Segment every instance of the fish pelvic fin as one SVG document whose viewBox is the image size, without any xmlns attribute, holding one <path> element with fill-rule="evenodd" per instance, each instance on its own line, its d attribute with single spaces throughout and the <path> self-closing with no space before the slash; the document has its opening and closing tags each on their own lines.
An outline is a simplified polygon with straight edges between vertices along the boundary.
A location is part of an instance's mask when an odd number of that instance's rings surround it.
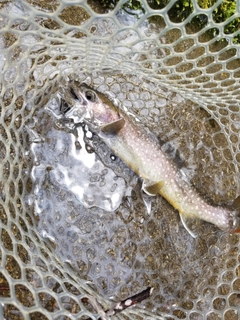
<svg viewBox="0 0 240 320">
<path fill-rule="evenodd" d="M 106 124 L 102 126 L 101 125 L 101 130 L 104 134 L 109 135 L 114 135 L 118 133 L 124 126 L 125 125 L 125 121 L 124 118 L 121 118 L 117 120 Z"/>
<path fill-rule="evenodd" d="M 142 190 L 147 194 L 150 196 L 156 196 L 159 192 L 162 187 L 163 187 L 164 183 L 161 181 L 154 183 L 153 181 L 152 183 L 148 181 L 144 181 L 142 186 Z"/>
</svg>

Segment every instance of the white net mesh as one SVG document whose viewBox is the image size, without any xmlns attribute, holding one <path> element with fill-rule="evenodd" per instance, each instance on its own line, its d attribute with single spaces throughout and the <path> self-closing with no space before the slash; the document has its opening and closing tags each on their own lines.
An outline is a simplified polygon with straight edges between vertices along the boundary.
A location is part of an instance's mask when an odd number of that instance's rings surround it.
<svg viewBox="0 0 240 320">
<path fill-rule="evenodd" d="M 1 79 L 0 164 L 1 170 L 0 193 L 1 242 L 0 255 L 0 316 L 5 319 L 104 319 L 103 311 L 111 308 L 111 300 L 120 301 L 150 286 L 154 288 L 153 295 L 139 305 L 115 315 L 110 319 L 215 319 L 236 320 L 240 318 L 240 261 L 238 236 L 226 234 L 204 221 L 197 224 L 198 237 L 194 240 L 182 226 L 177 212 L 160 196 L 152 198 L 142 194 L 140 180 L 95 136 L 88 136 L 81 127 L 67 130 L 59 119 L 59 86 L 65 86 L 67 77 L 77 77 L 103 92 L 107 91 L 119 102 L 120 106 L 135 115 L 156 134 L 166 153 L 186 169 L 188 178 L 201 195 L 215 205 L 226 204 L 238 194 L 238 175 L 240 162 L 239 135 L 240 64 L 239 45 L 240 2 L 231 1 L 124 1 L 114 2 L 53 0 L 45 1 L 0 1 L 0 58 Z M 225 18 L 219 21 L 217 12 L 225 12 Z M 93 298 L 97 299 L 99 307 L 92 307 Z"/>
</svg>

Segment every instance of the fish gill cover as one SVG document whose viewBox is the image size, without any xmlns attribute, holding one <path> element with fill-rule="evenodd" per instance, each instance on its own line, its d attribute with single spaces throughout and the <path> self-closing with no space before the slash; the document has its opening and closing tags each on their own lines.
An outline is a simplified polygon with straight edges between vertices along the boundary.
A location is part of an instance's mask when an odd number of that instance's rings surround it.
<svg viewBox="0 0 240 320">
<path fill-rule="evenodd" d="M 160 196 L 152 197 L 142 194 L 140 180 L 100 140 L 83 126 L 76 127 L 63 123 L 60 112 L 61 100 L 60 89 L 67 86 L 68 79 L 73 77 L 108 95 L 123 109 L 154 133 L 167 156 L 173 159 L 199 194 L 213 205 L 229 204 L 238 194 L 240 154 L 239 147 L 239 105 L 240 93 L 239 28 L 240 6 L 237 1 L 59 1 L 29 1 L 0 1 L 0 67 L 1 71 L 0 132 L 0 165 L 1 169 L 0 192 L 1 245 L 0 252 L 0 315 L 7 319 L 95 319 L 163 319 L 239 319 L 240 287 L 239 236 L 224 233 L 208 223 L 197 221 L 194 226 L 197 230 L 198 237 L 194 240 L 182 226 L 177 212 Z M 154 287 L 151 297 L 134 306 L 112 316 L 103 313 L 115 303 L 143 291 L 148 287 Z"/>
</svg>

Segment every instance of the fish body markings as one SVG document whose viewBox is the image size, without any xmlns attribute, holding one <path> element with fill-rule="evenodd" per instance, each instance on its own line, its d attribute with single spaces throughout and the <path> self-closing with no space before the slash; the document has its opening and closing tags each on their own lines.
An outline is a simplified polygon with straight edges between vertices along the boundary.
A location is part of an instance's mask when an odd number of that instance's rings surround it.
<svg viewBox="0 0 240 320">
<path fill-rule="evenodd" d="M 184 225 L 191 235 L 195 237 L 187 225 L 187 219 L 192 218 L 198 218 L 214 224 L 222 230 L 232 232 L 240 232 L 237 214 L 240 208 L 231 208 L 215 207 L 210 205 L 202 198 L 198 194 L 182 177 L 181 173 L 173 162 L 166 157 L 157 141 L 140 125 L 130 118 L 126 113 L 119 109 L 103 94 L 94 90 L 85 84 L 81 84 L 75 81 L 71 81 L 69 85 L 70 91 L 82 106 L 88 109 L 88 116 L 83 120 L 89 125 L 90 129 L 98 135 L 114 153 L 134 171 L 143 181 L 143 190 L 150 195 L 154 195 L 158 193 L 166 199 L 174 208 L 178 210 Z"/>
</svg>

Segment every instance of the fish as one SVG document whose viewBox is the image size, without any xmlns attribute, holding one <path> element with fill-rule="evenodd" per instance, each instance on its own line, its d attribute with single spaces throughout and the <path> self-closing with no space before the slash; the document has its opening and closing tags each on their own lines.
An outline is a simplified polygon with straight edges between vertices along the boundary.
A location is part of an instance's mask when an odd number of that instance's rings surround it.
<svg viewBox="0 0 240 320">
<path fill-rule="evenodd" d="M 118 157 L 142 179 L 142 188 L 144 192 L 151 196 L 159 194 L 169 202 L 174 208 L 178 210 L 182 222 L 187 231 L 195 238 L 196 234 L 190 229 L 189 225 L 190 219 L 200 219 L 213 224 L 223 231 L 240 233 L 239 213 L 240 211 L 240 196 L 236 198 L 230 206 L 226 204 L 226 207 L 209 205 L 197 192 L 183 176 L 177 165 L 163 151 L 156 136 L 139 123 L 131 116 L 120 108 L 106 95 L 77 80 L 70 80 L 68 86 L 68 101 L 73 107 L 75 114 L 79 111 L 81 115 L 79 118 L 88 125 L 90 130 L 100 138 L 113 152 Z M 69 110 L 66 114 L 67 117 Z"/>
</svg>

